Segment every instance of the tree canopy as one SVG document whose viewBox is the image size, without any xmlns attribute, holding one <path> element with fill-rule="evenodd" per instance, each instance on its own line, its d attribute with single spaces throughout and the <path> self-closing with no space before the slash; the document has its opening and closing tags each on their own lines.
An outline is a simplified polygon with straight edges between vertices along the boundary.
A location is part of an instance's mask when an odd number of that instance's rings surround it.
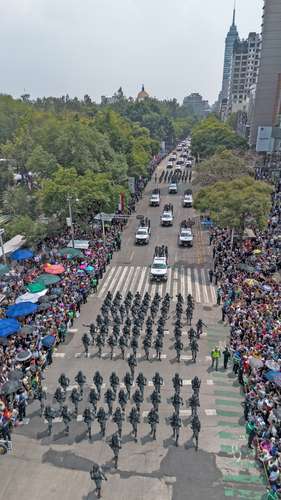
<svg viewBox="0 0 281 500">
<path fill-rule="evenodd" d="M 254 168 L 250 166 L 250 161 L 246 159 L 241 155 L 238 155 L 231 151 L 226 149 L 216 153 L 210 157 L 199 163 L 196 169 L 196 175 L 193 183 L 202 186 L 207 186 L 219 181 L 228 181 L 236 179 L 238 177 L 250 175 Z"/>
<path fill-rule="evenodd" d="M 220 121 L 215 116 L 210 116 L 193 127 L 192 136 L 192 151 L 194 155 L 198 155 L 202 158 L 210 157 L 220 150 L 225 149 L 232 149 L 243 150 L 247 149 L 247 144 L 246 140 L 238 135 L 226 124 Z"/>
<path fill-rule="evenodd" d="M 194 206 L 202 213 L 208 213 L 214 222 L 221 227 L 227 227 L 242 233 L 246 226 L 251 226 L 255 228 L 264 229 L 266 226 L 271 205 L 271 198 L 272 186 L 264 182 L 257 181 L 250 177 L 240 177 L 234 180 L 223 182 L 218 182 L 207 187 L 201 189 L 196 196 Z"/>
</svg>

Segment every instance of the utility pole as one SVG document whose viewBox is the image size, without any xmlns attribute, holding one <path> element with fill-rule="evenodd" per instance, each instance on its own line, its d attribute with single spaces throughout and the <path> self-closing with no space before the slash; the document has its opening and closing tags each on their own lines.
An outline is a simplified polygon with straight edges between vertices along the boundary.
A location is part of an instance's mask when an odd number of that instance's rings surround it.
<svg viewBox="0 0 281 500">
<path fill-rule="evenodd" d="M 6 264 L 6 258 L 5 251 L 4 247 L 3 240 L 4 229 L 0 229 L 0 243 L 2 251 L 2 255 L 4 263 Z"/>
<path fill-rule="evenodd" d="M 68 203 L 69 215 L 69 217 L 71 233 L 72 244 L 72 248 L 74 248 L 74 229 L 73 225 L 72 212 L 71 199 L 69 196 L 67 199 Z"/>
</svg>

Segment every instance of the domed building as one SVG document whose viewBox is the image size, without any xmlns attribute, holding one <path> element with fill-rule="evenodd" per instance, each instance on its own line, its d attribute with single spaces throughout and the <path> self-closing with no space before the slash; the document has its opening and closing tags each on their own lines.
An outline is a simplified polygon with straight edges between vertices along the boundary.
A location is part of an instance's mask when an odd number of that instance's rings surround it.
<svg viewBox="0 0 281 500">
<path fill-rule="evenodd" d="M 138 94 L 136 100 L 137 101 L 143 101 L 145 99 L 150 97 L 148 93 L 146 91 L 144 87 L 144 85 L 142 85 L 142 89 L 141 90 Z"/>
</svg>

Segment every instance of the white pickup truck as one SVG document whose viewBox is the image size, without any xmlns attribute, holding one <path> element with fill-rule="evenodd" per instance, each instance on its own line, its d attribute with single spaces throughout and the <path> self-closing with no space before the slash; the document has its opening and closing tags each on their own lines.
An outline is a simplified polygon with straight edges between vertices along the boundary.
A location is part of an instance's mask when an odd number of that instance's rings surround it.
<svg viewBox="0 0 281 500">
<path fill-rule="evenodd" d="M 138 245 L 146 245 L 149 243 L 150 237 L 150 228 L 147 226 L 140 226 L 137 230 L 135 236 L 135 243 Z"/>
<path fill-rule="evenodd" d="M 191 208 L 193 204 L 193 197 L 191 192 L 186 192 L 183 197 L 182 203 L 183 207 L 187 208 Z"/>
<path fill-rule="evenodd" d="M 178 237 L 178 244 L 179 246 L 183 246 L 192 247 L 193 245 L 193 236 L 191 228 L 185 227 L 180 227 L 180 231 Z"/>
<path fill-rule="evenodd" d="M 150 198 L 149 202 L 150 206 L 159 206 L 160 204 L 160 191 L 158 190 L 154 190 L 151 195 Z"/>
<path fill-rule="evenodd" d="M 153 260 L 153 262 L 150 269 L 150 277 L 151 281 L 167 281 L 168 273 L 168 267 L 167 260 L 165 256 L 161 257 L 159 256 L 155 256 Z"/>
</svg>

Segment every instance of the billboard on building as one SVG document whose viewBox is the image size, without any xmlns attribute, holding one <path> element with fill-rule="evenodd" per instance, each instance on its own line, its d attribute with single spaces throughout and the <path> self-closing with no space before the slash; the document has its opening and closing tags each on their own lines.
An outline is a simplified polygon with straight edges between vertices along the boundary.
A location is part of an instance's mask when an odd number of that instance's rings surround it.
<svg viewBox="0 0 281 500">
<path fill-rule="evenodd" d="M 274 140 L 272 136 L 272 127 L 265 126 L 267 127 L 259 127 L 258 129 L 258 133 L 256 147 L 256 151 L 262 153 L 260 152 L 264 152 L 271 153 L 273 150 Z"/>
</svg>

